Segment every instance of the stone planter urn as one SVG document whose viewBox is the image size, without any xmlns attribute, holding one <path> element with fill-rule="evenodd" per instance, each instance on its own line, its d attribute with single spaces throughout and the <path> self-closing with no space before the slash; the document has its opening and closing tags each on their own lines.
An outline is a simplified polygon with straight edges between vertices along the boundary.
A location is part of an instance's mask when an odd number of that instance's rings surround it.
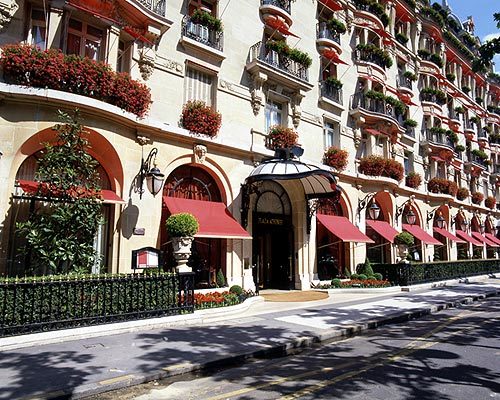
<svg viewBox="0 0 500 400">
<path fill-rule="evenodd" d="M 192 268 L 187 265 L 187 263 L 191 254 L 191 247 L 194 237 L 190 236 L 185 236 L 183 237 L 173 237 L 172 240 L 173 251 L 173 255 L 177 263 L 176 271 L 180 273 L 187 272 L 192 272 Z"/>
<path fill-rule="evenodd" d="M 409 249 L 408 245 L 404 244 L 398 244 L 397 247 L 398 253 L 399 263 L 408 263 L 407 257 L 409 253 Z"/>
</svg>

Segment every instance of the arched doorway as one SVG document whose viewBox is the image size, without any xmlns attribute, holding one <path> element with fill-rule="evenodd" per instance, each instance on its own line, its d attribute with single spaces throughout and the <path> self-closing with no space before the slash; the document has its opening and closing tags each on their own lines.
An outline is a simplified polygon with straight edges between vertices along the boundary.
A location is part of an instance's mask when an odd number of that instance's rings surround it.
<svg viewBox="0 0 500 400">
<path fill-rule="evenodd" d="M 254 271 L 254 277 L 257 287 L 262 288 L 290 289 L 293 285 L 294 277 L 293 242 L 293 228 L 291 215 L 292 211 L 290 199 L 282 186 L 274 181 L 268 180 L 260 184 L 254 206 L 252 218 L 253 224 L 253 261 L 256 267 Z"/>
<path fill-rule="evenodd" d="M 163 196 L 202 201 L 221 202 L 222 197 L 220 188 L 213 176 L 203 168 L 191 165 L 181 165 L 170 174 L 166 180 L 163 191 Z M 216 277 L 219 270 L 226 278 L 226 262 L 227 240 L 222 238 L 206 238 L 196 237 L 192 245 L 192 254 L 188 263 L 195 273 L 195 287 L 200 288 L 217 287 Z M 164 267 L 168 270 L 174 269 L 176 264 L 172 252 L 172 247 L 165 228 L 165 222 L 170 213 L 165 204 L 162 209 L 160 240 L 165 262 Z"/>
<path fill-rule="evenodd" d="M 10 211 L 12 215 L 7 264 L 7 274 L 11 276 L 23 275 L 28 273 L 38 275 L 47 271 L 30 270 L 30 261 L 29 252 L 26 248 L 26 239 L 16 234 L 16 227 L 19 222 L 27 221 L 31 213 L 46 212 L 58 204 L 17 193 L 24 189 L 16 187 Z M 92 268 L 92 273 L 99 273 L 110 272 L 111 256 L 112 230 L 114 214 L 113 209 L 115 201 L 110 202 L 105 199 L 101 206 L 103 222 L 99 227 L 94 240 L 94 250 L 99 255 L 98 260 Z M 16 182 L 33 182 L 33 187 L 36 188 L 35 178 L 38 168 L 39 161 L 42 156 L 43 150 L 39 150 L 25 159 L 17 170 L 15 178 Z M 101 191 L 110 192 L 112 188 L 110 177 L 102 165 L 98 162 L 97 169 Z"/>
<path fill-rule="evenodd" d="M 316 236 L 317 248 L 317 271 L 319 280 L 330 280 L 339 277 L 344 277 L 349 266 L 349 242 L 341 240 L 322 224 L 317 222 Z M 341 204 L 338 197 L 335 199 L 318 199 L 318 205 L 317 212 L 318 214 L 338 216 L 345 216 L 343 200 Z"/>
<path fill-rule="evenodd" d="M 391 225 L 389 221 L 391 217 L 388 211 L 391 205 L 389 197 L 383 195 L 386 193 L 378 193 L 368 205 L 365 212 L 366 224 L 366 234 L 374 243 L 367 243 L 367 258 L 373 263 L 391 263 L 392 246 L 391 246 L 394 236 L 398 233 Z"/>
</svg>

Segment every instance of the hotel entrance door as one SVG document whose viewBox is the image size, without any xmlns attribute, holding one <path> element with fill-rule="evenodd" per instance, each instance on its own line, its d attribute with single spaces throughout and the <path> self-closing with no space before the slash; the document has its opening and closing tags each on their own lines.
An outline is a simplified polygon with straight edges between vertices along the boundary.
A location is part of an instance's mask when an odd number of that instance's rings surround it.
<svg viewBox="0 0 500 400">
<path fill-rule="evenodd" d="M 253 244 L 253 257 L 256 267 L 254 270 L 254 279 L 259 288 L 289 289 L 293 288 L 294 278 L 293 239 L 293 229 L 289 216 L 258 213 L 254 214 L 255 227 Z"/>
</svg>

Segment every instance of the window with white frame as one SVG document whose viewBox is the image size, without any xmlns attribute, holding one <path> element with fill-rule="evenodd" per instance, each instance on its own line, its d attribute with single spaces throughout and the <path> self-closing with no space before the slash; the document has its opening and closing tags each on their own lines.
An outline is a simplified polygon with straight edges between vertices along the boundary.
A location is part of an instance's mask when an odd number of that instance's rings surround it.
<svg viewBox="0 0 500 400">
<path fill-rule="evenodd" d="M 68 31 L 66 47 L 66 53 L 78 55 L 82 57 L 87 57 L 93 60 L 98 61 L 103 59 L 104 37 L 104 31 L 101 29 L 91 25 L 85 22 L 74 19 L 70 19 L 68 25 Z"/>
<path fill-rule="evenodd" d="M 379 134 L 380 135 L 373 136 L 374 140 L 374 145 L 371 149 L 371 154 L 379 156 L 386 157 L 388 152 L 387 151 L 387 142 L 388 144 L 387 138 L 385 135 Z"/>
<path fill-rule="evenodd" d="M 47 48 L 47 27 L 45 15 L 43 10 L 37 9 L 31 9 L 31 21 L 30 30 L 28 36 L 28 42 L 32 45 L 44 50 Z"/>
<path fill-rule="evenodd" d="M 446 164 L 443 162 L 436 161 L 436 176 L 439 178 L 446 179 Z"/>
<path fill-rule="evenodd" d="M 407 174 L 414 171 L 414 156 L 413 152 L 405 151 L 404 154 L 404 168 L 405 174 Z"/>
<path fill-rule="evenodd" d="M 323 130 L 324 132 L 324 143 L 326 149 L 332 146 L 340 146 L 340 123 L 333 121 L 325 121 Z"/>
<path fill-rule="evenodd" d="M 274 125 L 285 125 L 286 117 L 284 110 L 284 104 L 270 99 L 266 102 L 265 111 L 265 132 L 268 132 L 270 127 Z"/>
<path fill-rule="evenodd" d="M 196 100 L 202 101 L 209 106 L 215 106 L 214 91 L 215 83 L 216 79 L 215 75 L 206 72 L 188 65 L 186 69 L 185 86 L 185 101 Z"/>
</svg>

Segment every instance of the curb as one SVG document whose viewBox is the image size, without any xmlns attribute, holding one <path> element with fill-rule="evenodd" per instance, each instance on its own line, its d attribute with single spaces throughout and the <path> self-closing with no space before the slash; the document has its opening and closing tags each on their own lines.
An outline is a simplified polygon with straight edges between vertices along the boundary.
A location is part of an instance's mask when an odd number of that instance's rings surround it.
<svg viewBox="0 0 500 400">
<path fill-rule="evenodd" d="M 458 300 L 449 301 L 439 305 L 403 312 L 396 312 L 358 324 L 328 331 L 322 334 L 298 337 L 281 344 L 253 351 L 233 354 L 228 354 L 224 357 L 203 363 L 186 363 L 174 365 L 161 370 L 141 375 L 127 375 L 101 382 L 81 386 L 70 391 L 64 390 L 57 392 L 57 398 L 50 394 L 35 397 L 38 399 L 63 398 L 69 394 L 74 400 L 105 392 L 124 388 L 152 381 L 176 376 L 197 371 L 207 370 L 217 367 L 229 367 L 253 358 L 265 358 L 290 355 L 311 347 L 316 344 L 337 339 L 358 335 L 369 330 L 386 325 L 414 320 L 444 310 L 465 305 L 500 294 L 500 288 L 476 295 L 465 297 Z"/>
</svg>

